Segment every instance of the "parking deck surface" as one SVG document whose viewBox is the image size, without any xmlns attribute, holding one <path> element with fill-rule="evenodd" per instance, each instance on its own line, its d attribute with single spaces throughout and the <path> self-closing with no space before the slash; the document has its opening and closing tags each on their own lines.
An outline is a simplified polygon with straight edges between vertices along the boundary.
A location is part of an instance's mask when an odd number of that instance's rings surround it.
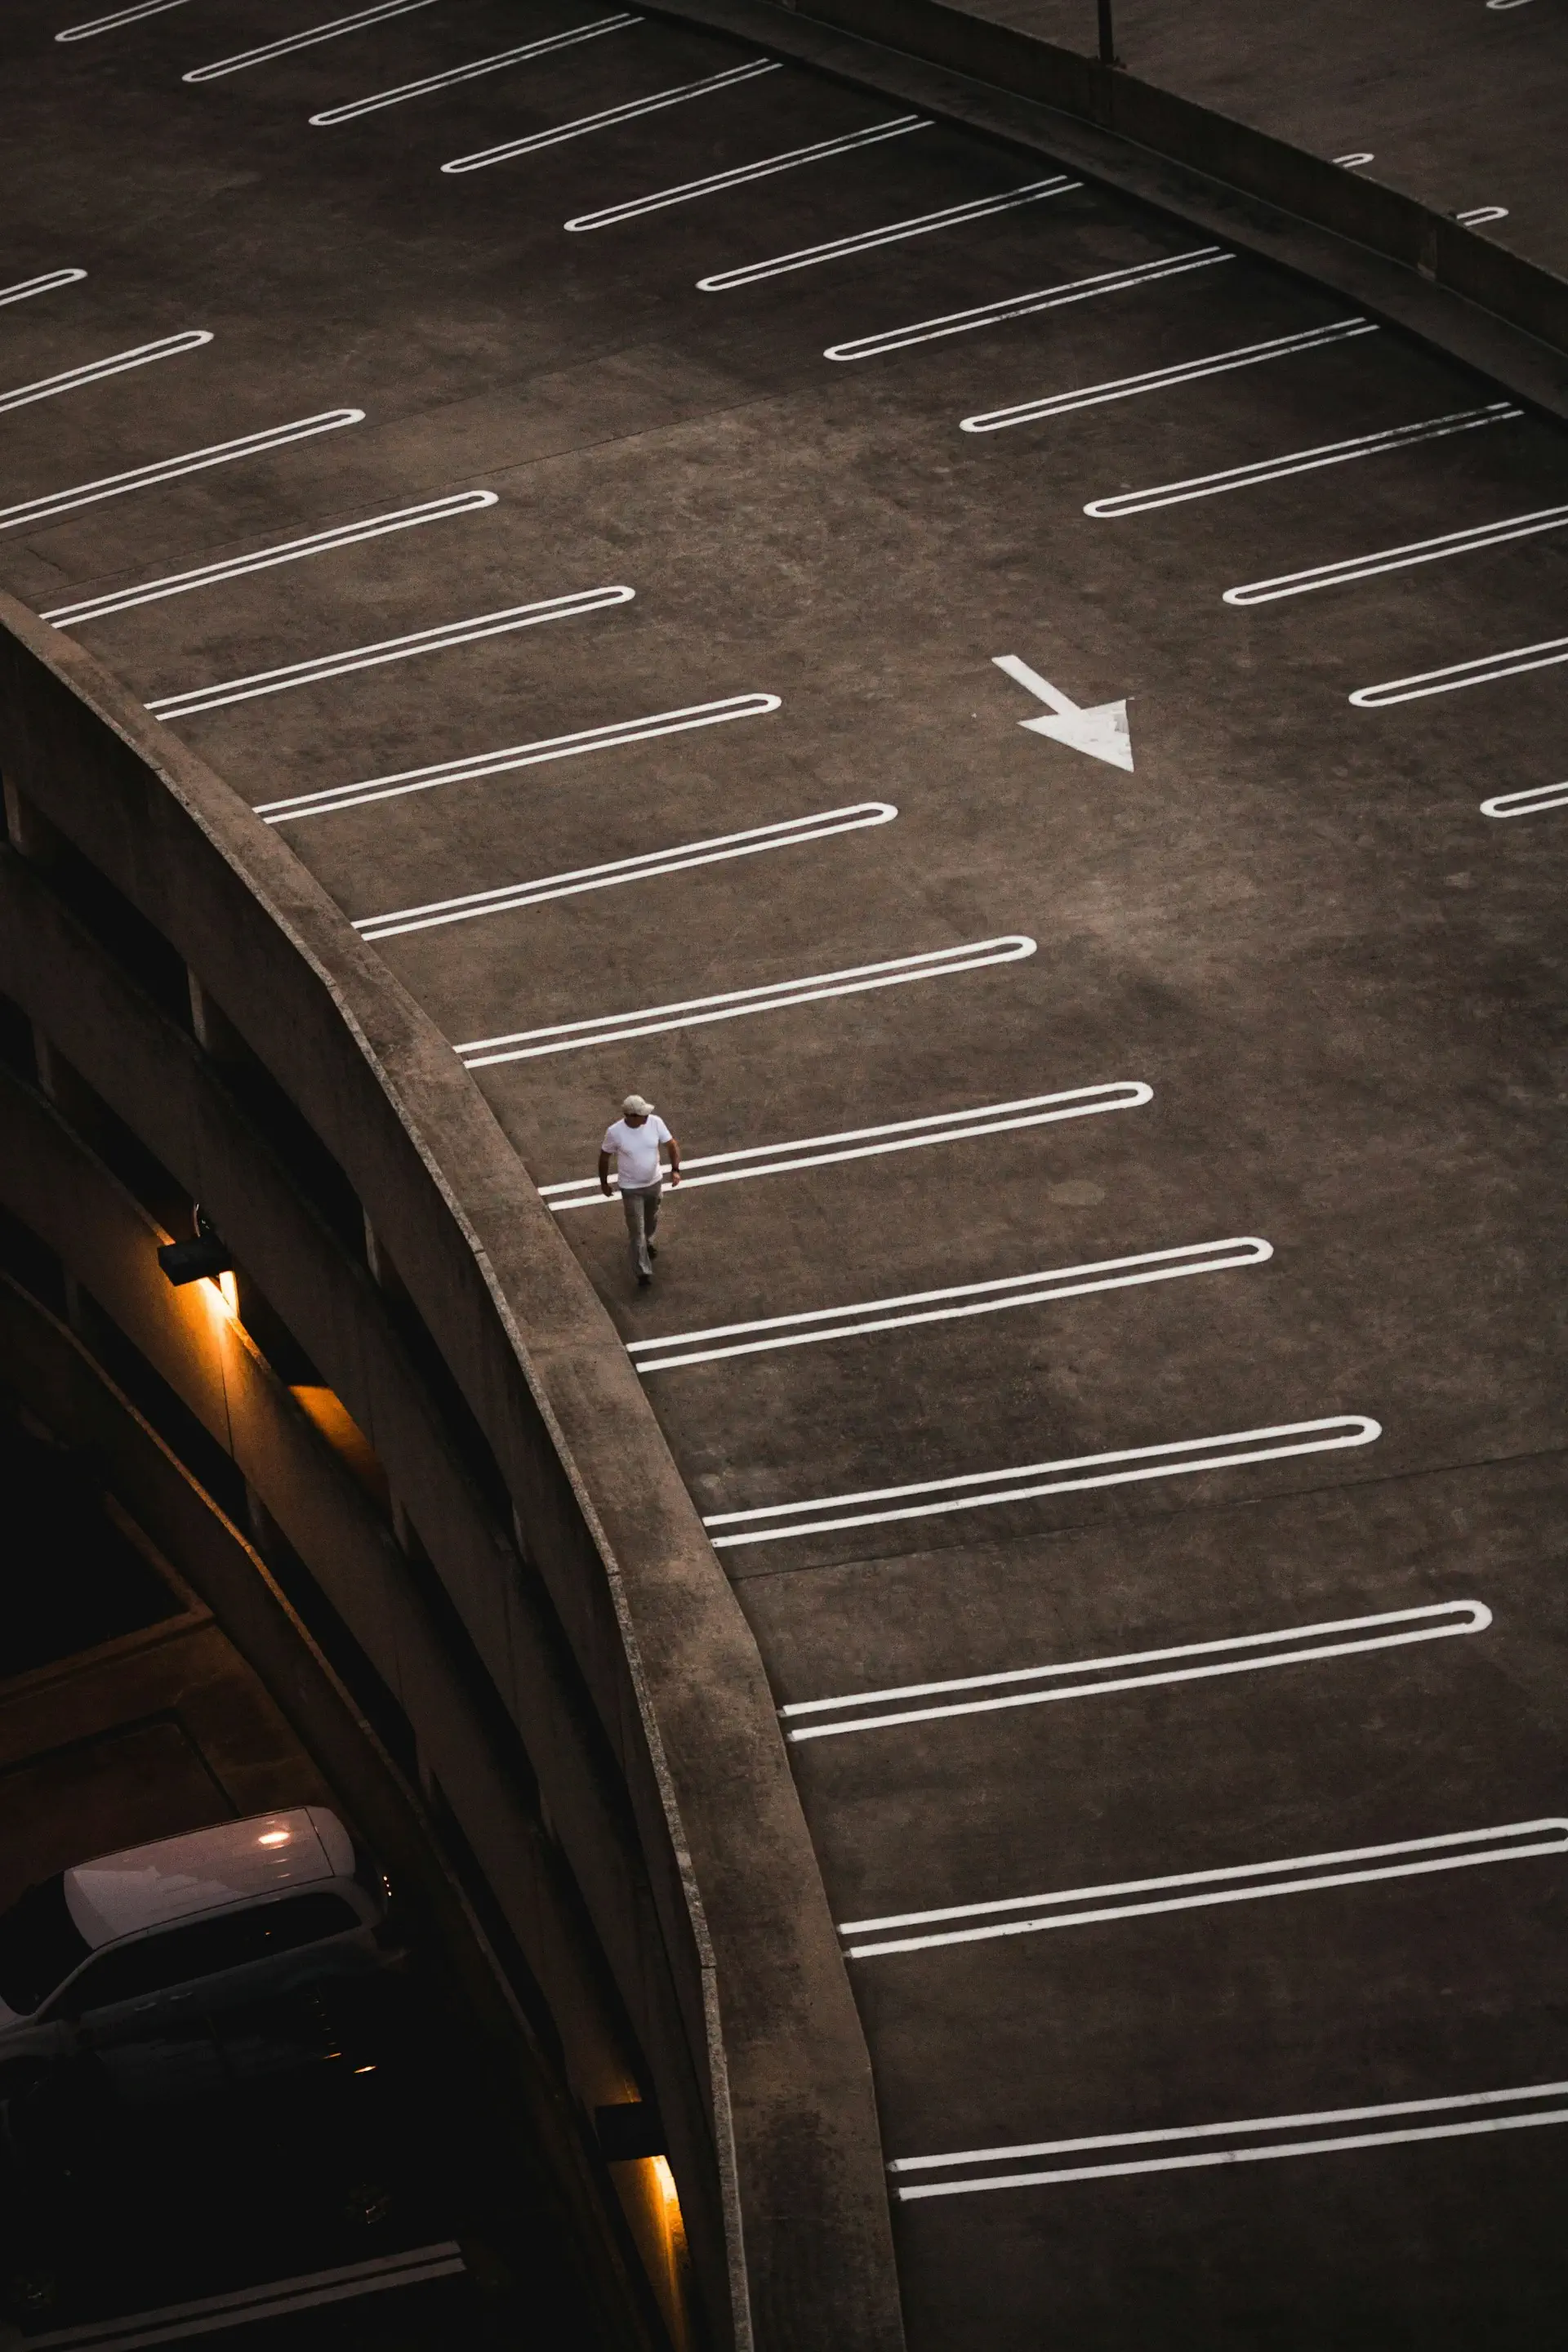
<svg viewBox="0 0 1568 2352">
<path fill-rule="evenodd" d="M 1 411 L 0 579 L 86 645 L 272 821 L 459 1047 L 539 1184 L 591 1180 L 600 1132 L 629 1087 L 653 1097 L 693 1165 L 668 1205 L 654 1288 L 635 1288 L 617 1210 L 556 1192 L 563 1229 L 609 1306 L 764 1651 L 792 1747 L 874 2057 L 911 2342 L 918 2352 L 1527 2346 L 1561 2301 L 1568 2042 L 1559 1968 L 1565 1906 L 1561 1142 L 1567 443 L 1488 385 L 1305 284 L 985 142 L 700 32 L 547 0 L 416 5 L 234 70 L 189 77 L 312 26 L 310 1 L 193 0 L 73 41 L 63 0 L 12 0 L 5 282 L 87 273 L 0 308 L 5 384 L 21 388 L 165 338 L 213 338 Z M 1021 723 L 1118 705 L 1079 747 Z M 462 68 L 592 25 L 593 35 L 459 79 Z"/>
</svg>

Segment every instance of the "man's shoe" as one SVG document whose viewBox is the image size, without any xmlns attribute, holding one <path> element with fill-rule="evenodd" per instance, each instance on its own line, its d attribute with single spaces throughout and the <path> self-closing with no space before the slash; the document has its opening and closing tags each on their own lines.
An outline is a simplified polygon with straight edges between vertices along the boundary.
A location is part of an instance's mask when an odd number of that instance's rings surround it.
<svg viewBox="0 0 1568 2352">
<path fill-rule="evenodd" d="M 651 1274 L 638 1272 L 638 1284 L 640 1287 L 651 1286 L 652 1279 Z"/>
</svg>

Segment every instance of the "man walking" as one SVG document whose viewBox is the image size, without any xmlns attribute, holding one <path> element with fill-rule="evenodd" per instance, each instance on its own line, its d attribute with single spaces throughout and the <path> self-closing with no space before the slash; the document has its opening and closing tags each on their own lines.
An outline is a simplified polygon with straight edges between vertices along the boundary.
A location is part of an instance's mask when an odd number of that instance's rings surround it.
<svg viewBox="0 0 1568 2352">
<path fill-rule="evenodd" d="M 635 1092 L 625 1098 L 622 1116 L 606 1129 L 599 1153 L 598 1176 L 602 1192 L 609 1197 L 612 1162 L 618 1174 L 620 1193 L 639 1286 L 648 1286 L 652 1279 L 651 1259 L 658 1255 L 656 1236 L 662 1188 L 661 1145 L 669 1145 L 671 1187 L 680 1184 L 679 1143 L 648 1101 Z"/>
</svg>

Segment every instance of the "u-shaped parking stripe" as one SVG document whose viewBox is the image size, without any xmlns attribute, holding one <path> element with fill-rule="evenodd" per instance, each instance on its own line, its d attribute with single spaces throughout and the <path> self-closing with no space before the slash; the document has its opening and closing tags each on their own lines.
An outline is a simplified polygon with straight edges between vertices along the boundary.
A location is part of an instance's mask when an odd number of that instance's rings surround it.
<svg viewBox="0 0 1568 2352">
<path fill-rule="evenodd" d="M 688 1365 L 973 1317 L 1189 1276 L 1261 1265 L 1273 1257 L 1272 1245 L 1258 1237 L 1241 1237 L 1200 1244 L 1187 1244 L 1109 1260 L 695 1330 L 627 1343 L 643 1376 Z"/>
<path fill-rule="evenodd" d="M 324 531 L 92 597 L 77 604 L 48 610 L 38 616 L 58 628 L 73 627 L 128 609 L 216 585 L 263 570 L 498 504 L 497 493 L 474 489 L 334 527 Z"/>
<path fill-rule="evenodd" d="M 307 118 L 310 127 L 329 127 L 577 45 L 646 20 L 634 14 L 621 12 L 423 79 L 320 111 Z"/>
<path fill-rule="evenodd" d="M 186 72 L 181 79 L 187 84 L 205 83 L 398 16 L 435 4 L 435 0 L 380 0 L 378 5 Z"/>
<path fill-rule="evenodd" d="M 942 977 L 1025 959 L 1037 953 L 1037 941 L 1022 935 L 1010 935 L 862 966 L 584 1020 L 470 1041 L 454 1048 L 470 1068 L 578 1050 L 637 1036 L 651 1035 Z"/>
<path fill-rule="evenodd" d="M 36 526 L 81 507 L 250 457 L 263 456 L 284 446 L 365 421 L 364 410 L 344 407 L 322 413 L 81 484 L 0 509 L 0 530 Z"/>
<path fill-rule="evenodd" d="M 44 273 L 32 278 L 0 289 L 0 308 L 86 279 L 88 273 L 84 268 L 68 268 Z"/>
<path fill-rule="evenodd" d="M 138 4 L 122 9 L 102 17 L 79 24 L 61 30 L 55 35 L 56 43 L 69 43 L 95 37 L 186 4 L 186 0 L 138 0 Z"/>
<path fill-rule="evenodd" d="M 782 69 L 778 60 L 759 59 L 679 86 L 484 150 L 449 160 L 440 167 L 444 175 L 462 174 L 524 155 L 700 98 Z"/>
<path fill-rule="evenodd" d="M 186 331 L 75 367 L 0 394 L 0 414 L 101 381 L 161 360 L 185 353 L 210 343 L 215 338 L 210 331 Z"/>
<path fill-rule="evenodd" d="M 1568 663 L 1568 640 L 1566 636 L 1457 663 L 1355 690 L 1347 698 L 1352 706 L 1364 709 L 1386 708 Z"/>
<path fill-rule="evenodd" d="M 636 592 L 627 586 L 613 586 L 580 592 L 454 622 L 153 700 L 143 707 L 164 723 L 235 703 L 292 689 L 355 672 L 454 648 L 534 625 L 574 617 L 631 601 Z"/>
<path fill-rule="evenodd" d="M 959 225 L 988 217 L 1081 188 L 1083 183 L 1058 174 L 1002 194 L 975 199 L 923 215 L 711 275 L 697 281 L 698 290 L 710 292 L 731 289 Z M 917 118 L 905 127 L 928 127 Z"/>
<path fill-rule="evenodd" d="M 353 927 L 370 941 L 490 915 L 520 910 L 567 898 L 645 880 L 884 824 L 898 816 L 895 805 L 876 802 L 850 805 L 576 870 L 356 920 Z"/>
<path fill-rule="evenodd" d="M 960 429 L 972 434 L 989 433 L 1045 420 L 1086 407 L 1181 386 L 1211 376 L 1282 358 L 1302 355 L 1332 343 L 1378 331 L 1377 323 L 1355 316 L 1321 327 L 1079 389 L 963 418 Z"/>
<path fill-rule="evenodd" d="M 1481 814 L 1495 819 L 1508 819 L 1544 812 L 1568 805 L 1568 781 L 1557 783 L 1500 794 L 1484 801 L 1479 805 Z"/>
<path fill-rule="evenodd" d="M 1487 1828 L 1284 1858 L 1279 1860 L 1063 1890 L 1052 1894 L 942 1907 L 841 1923 L 848 1958 L 876 1958 L 1079 1926 L 1105 1924 L 1534 1858 L 1562 1859 L 1568 1854 L 1568 1818 L 1550 1817 Z M 930 1934 L 895 1934 L 907 1928 L 930 1928 Z"/>
<path fill-rule="evenodd" d="M 604 227 L 875 144 L 931 126 L 928 119 L 910 115 L 777 154 L 568 219 L 563 226 L 569 232 L 580 233 Z"/>
<path fill-rule="evenodd" d="M 1567 503 L 1450 532 L 1226 590 L 1222 600 L 1232 605 L 1249 606 L 1290 597 L 1525 539 L 1568 525 Z"/>
<path fill-rule="evenodd" d="M 751 693 L 505 748 L 501 750 L 260 804 L 255 812 L 273 825 L 454 783 L 478 779 L 773 712 L 781 707 L 780 697 L 763 693 Z"/>
<path fill-rule="evenodd" d="M 824 357 L 840 362 L 882 355 L 1101 296 L 1133 290 L 1142 286 L 1234 259 L 1232 252 L 1212 246 L 1013 297 L 826 347 Z"/>
<path fill-rule="evenodd" d="M 1465 1600 L 1166 1647 L 794 1702 L 780 1708 L 789 1741 L 796 1742 L 1064 1701 L 1346 1657 L 1484 1632 L 1494 1622 L 1490 1609 L 1476 1600 Z M 796 1717 L 836 1717 L 797 1725 Z"/>
<path fill-rule="evenodd" d="M 1399 449 L 1522 416 L 1524 411 L 1507 401 L 1500 402 L 1309 448 L 1205 475 L 1106 497 L 1086 503 L 1083 512 L 1093 519 L 1111 519 L 1152 511 Z M 1247 601 L 1240 592 L 1233 592 L 1227 601 Z"/>
<path fill-rule="evenodd" d="M 1142 1107 L 1152 1100 L 1152 1089 L 1142 1082 L 1115 1082 L 869 1127 L 710 1154 L 682 1157 L 683 1194 L 701 1186 L 738 1181 L 1010 1132 L 1075 1118 Z M 576 1209 L 605 1205 L 608 1199 L 595 1178 L 573 1178 L 541 1186 L 542 1196 L 557 1214 Z"/>
<path fill-rule="evenodd" d="M 1485 2092 L 1176 2127 L 1163 2127 L 895 2159 L 888 2168 L 898 2181 L 910 2174 L 1003 2167 L 1044 2158 L 1099 2158 L 1094 2163 L 1057 2163 L 1028 2172 L 992 2169 L 983 2175 L 895 2188 L 900 2202 L 1027 2186 L 1046 2186 L 1313 2155 L 1325 2155 L 1568 2123 L 1568 2082 L 1553 2082 Z M 1443 2122 L 1414 2120 L 1440 2116 L 1454 2119 Z M 1261 2135 L 1293 2135 L 1264 2140 Z"/>
<path fill-rule="evenodd" d="M 298 2276 L 269 2280 L 163 2307 L 49 2331 L 29 2339 L 43 2352 L 143 2352 L 145 2348 L 225 2332 L 237 2326 L 276 2319 L 300 2312 L 442 2278 L 463 2276 L 468 2269 L 459 2243 L 447 2240 Z"/>
<path fill-rule="evenodd" d="M 1175 1476 L 1364 1446 L 1382 1437 L 1381 1424 L 1368 1416 L 1354 1414 L 1331 1417 L 924 1481 L 708 1515 L 702 1523 L 709 1529 L 738 1529 L 710 1536 L 715 1549 L 771 1542 Z"/>
</svg>

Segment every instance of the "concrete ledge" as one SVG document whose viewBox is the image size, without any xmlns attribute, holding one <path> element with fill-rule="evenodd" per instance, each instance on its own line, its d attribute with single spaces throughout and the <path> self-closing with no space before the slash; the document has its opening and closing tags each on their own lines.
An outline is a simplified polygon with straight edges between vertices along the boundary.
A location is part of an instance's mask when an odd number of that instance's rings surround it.
<svg viewBox="0 0 1568 2352">
<path fill-rule="evenodd" d="M 932 0 L 659 0 L 652 13 L 728 34 L 1060 162 L 1124 193 L 1327 286 L 1490 376 L 1515 395 L 1568 420 L 1568 282 L 1400 192 L 1083 55 Z"/>
<path fill-rule="evenodd" d="M 897 2352 L 902 2341 L 885 2182 L 868 2057 L 756 1647 L 616 1334 L 478 1089 L 440 1035 L 279 839 L 88 655 L 9 599 L 0 599 L 0 762 L 11 781 L 173 945 L 335 1157 L 360 1197 L 500 1465 L 525 1538 L 615 1751 L 653 1889 L 658 1938 L 681 2005 L 680 2043 L 647 2051 L 668 2120 L 696 2263 L 716 2333 L 749 2352 Z M 692 2074 L 702 2084 L 704 2114 L 685 2126 Z"/>
</svg>

